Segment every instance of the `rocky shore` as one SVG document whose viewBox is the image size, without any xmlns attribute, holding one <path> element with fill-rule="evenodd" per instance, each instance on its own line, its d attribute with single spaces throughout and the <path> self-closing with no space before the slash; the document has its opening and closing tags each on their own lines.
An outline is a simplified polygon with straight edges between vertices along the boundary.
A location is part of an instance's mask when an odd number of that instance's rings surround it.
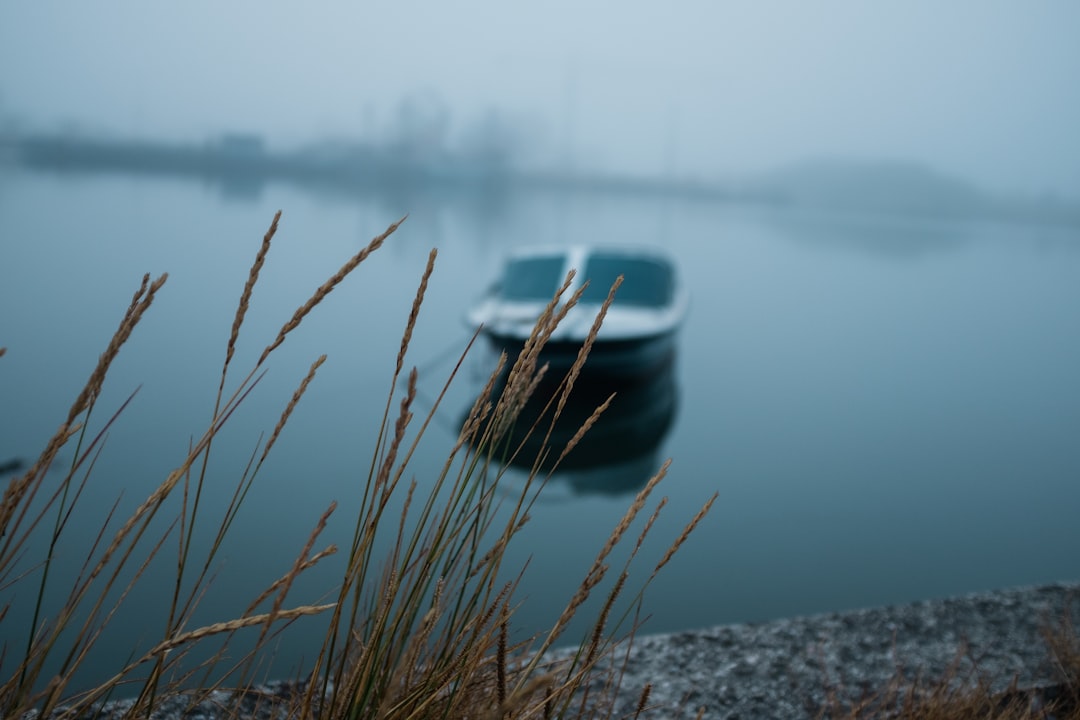
<svg viewBox="0 0 1080 720">
<path fill-rule="evenodd" d="M 632 716 L 643 687 L 650 682 L 649 709 L 643 718 L 695 718 L 702 707 L 704 718 L 792 720 L 817 717 L 830 692 L 857 699 L 860 693 L 881 690 L 900 668 L 909 677 L 938 678 L 953 668 L 959 677 L 973 683 L 980 677 L 996 691 L 1006 690 L 1013 682 L 1035 702 L 1046 693 L 1053 693 L 1057 680 L 1041 630 L 1070 613 L 1075 628 L 1080 628 L 1080 581 L 1035 587 L 1009 589 L 904 605 L 639 637 L 629 650 L 620 698 L 613 717 Z M 296 688 L 283 682 L 237 697 L 222 692 L 196 709 L 182 702 L 161 706 L 155 720 L 194 719 L 213 720 L 224 715 L 223 709 L 239 710 L 251 718 L 276 718 L 273 697 L 287 698 Z M 97 718 L 108 720 L 122 716 L 123 702 L 110 705 Z"/>
<path fill-rule="evenodd" d="M 909 677 L 939 678 L 955 663 L 959 676 L 974 682 L 979 675 L 997 691 L 1004 691 L 1014 679 L 1019 688 L 1052 688 L 1057 680 L 1041 630 L 1046 624 L 1059 622 L 1068 608 L 1075 628 L 1080 628 L 1080 583 L 1062 583 L 1046 586 L 1010 589 L 903 605 L 780 620 L 759 624 L 722 626 L 691 632 L 641 637 L 631 650 L 622 686 L 625 698 L 615 716 L 631 709 L 645 683 L 653 683 L 649 703 L 656 708 L 654 718 L 696 717 L 698 709 L 704 706 L 706 718 L 800 719 L 816 717 L 831 690 L 852 698 L 883 688 L 901 667 Z"/>
</svg>

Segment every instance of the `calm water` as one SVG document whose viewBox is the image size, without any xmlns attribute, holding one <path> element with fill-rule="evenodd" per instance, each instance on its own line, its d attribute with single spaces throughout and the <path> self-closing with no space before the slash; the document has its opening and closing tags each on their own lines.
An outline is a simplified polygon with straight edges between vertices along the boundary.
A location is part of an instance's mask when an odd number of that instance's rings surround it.
<svg viewBox="0 0 1080 720">
<path fill-rule="evenodd" d="M 551 624 L 651 467 L 675 459 L 662 491 L 671 498 L 642 564 L 642 576 L 709 494 L 721 493 L 713 512 L 646 596 L 650 632 L 907 601 L 1002 586 L 1078 578 L 1080 565 L 1080 239 L 1077 229 L 799 214 L 668 201 L 541 196 L 486 199 L 411 197 L 320 197 L 283 186 L 234 197 L 195 183 L 113 177 L 0 174 L 0 346 L 0 458 L 33 457 L 60 422 L 118 322 L 143 273 L 169 271 L 170 280 L 116 364 L 94 422 L 99 423 L 137 386 L 136 400 L 111 430 L 85 497 L 86 508 L 103 512 L 120 496 L 121 510 L 131 510 L 174 467 L 209 417 L 235 305 L 257 246 L 275 210 L 285 211 L 233 365 L 246 370 L 298 305 L 348 257 L 405 211 L 411 216 L 389 243 L 314 312 L 268 363 L 269 374 L 232 420 L 212 462 L 208 509 L 225 502 L 261 431 L 268 431 L 315 356 L 329 356 L 236 522 L 197 622 L 232 618 L 260 588 L 284 572 L 332 498 L 343 505 L 325 540 L 345 544 L 405 319 L 430 247 L 440 248 L 438 264 L 408 361 L 421 367 L 420 409 L 428 408 L 467 337 L 462 312 L 494 274 L 504 250 L 522 244 L 584 242 L 664 244 L 676 255 L 693 296 L 673 369 L 634 406 L 646 418 L 659 405 L 668 428 L 652 457 L 612 469 L 574 472 L 548 489 L 510 559 L 511 567 L 532 557 L 522 589 L 518 629 L 537 630 Z M 132 645 L 160 633 L 169 572 L 163 568 L 151 572 L 96 661 L 102 670 L 126 657 Z M 491 359 L 483 351 L 470 358 L 413 465 L 421 487 L 438 468 Z M 312 619 L 281 643 L 273 673 L 283 674 L 314 652 L 320 622 Z M 55 577 L 72 577 L 96 526 L 74 526 L 75 543 L 62 551 Z M 333 565 L 294 592 L 295 603 L 318 600 L 333 584 Z M 29 620 L 15 612 L 0 625 L 1 641 L 21 648 Z M 31 589 L 1 590 L 22 608 Z"/>
</svg>

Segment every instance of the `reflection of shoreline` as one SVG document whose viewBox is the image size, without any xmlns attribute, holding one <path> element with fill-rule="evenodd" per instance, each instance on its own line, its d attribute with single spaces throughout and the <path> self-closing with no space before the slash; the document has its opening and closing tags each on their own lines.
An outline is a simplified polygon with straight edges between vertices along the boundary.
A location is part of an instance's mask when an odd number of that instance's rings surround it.
<svg viewBox="0 0 1080 720">
<path fill-rule="evenodd" d="M 588 364 L 576 383 L 547 443 L 551 463 L 591 415 L 610 395 L 615 394 L 611 404 L 575 447 L 560 463 L 554 477 L 567 483 L 573 492 L 580 494 L 624 494 L 636 491 L 657 471 L 660 447 L 674 423 L 677 412 L 677 385 L 675 377 L 675 356 L 673 352 L 654 372 L 632 378 L 614 377 L 587 371 Z M 550 421 L 550 412 L 544 413 L 545 405 L 558 391 L 562 376 L 544 378 L 523 410 L 510 434 L 508 446 L 514 448 L 525 442 L 512 466 L 528 471 L 541 449 Z M 493 390 L 496 397 L 502 392 L 504 376 Z M 541 471 L 546 472 L 551 465 L 545 465 Z M 535 423 L 537 429 L 527 434 Z"/>
<path fill-rule="evenodd" d="M 761 213 L 757 217 L 762 224 L 793 243 L 892 258 L 917 258 L 929 253 L 957 249 L 976 236 L 973 230 L 974 224 L 964 220 L 887 215 L 861 214 L 838 211 L 785 209 L 777 212 Z"/>
<path fill-rule="evenodd" d="M 290 181 L 298 184 L 349 187 L 373 186 L 400 181 L 415 184 L 437 185 L 448 180 L 482 183 L 498 177 L 501 168 L 464 160 L 454 160 L 421 162 L 403 150 L 391 148 L 381 150 L 365 145 L 348 145 L 325 150 L 317 149 L 283 152 L 269 152 L 258 135 L 234 134 L 204 143 L 172 143 L 81 138 L 45 135 L 28 135 L 8 142 L 10 154 L 23 166 L 62 172 L 105 172 L 190 177 L 230 184 L 259 185 L 275 181 Z"/>
<path fill-rule="evenodd" d="M 393 190 L 486 193 L 514 190 L 641 196 L 678 197 L 692 200 L 775 203 L 776 199 L 764 193 L 737 191 L 724 184 L 686 179 L 654 178 L 593 173 L 583 174 L 560 171 L 524 171 L 506 161 L 444 151 L 419 152 L 409 146 L 338 143 L 286 152 L 268 151 L 259 135 L 233 133 L 205 143 L 175 143 L 37 134 L 0 138 L 0 161 L 32 168 L 67 173 L 114 173 L 185 177 L 219 183 L 227 192 L 239 189 L 258 193 L 267 182 L 287 182 L 326 190 L 349 191 L 377 194 Z"/>
<path fill-rule="evenodd" d="M 797 164 L 754 179 L 728 180 L 573 172 L 568 169 L 522 169 L 507 155 L 478 152 L 458 152 L 404 142 L 376 144 L 355 141 L 315 143 L 292 151 L 269 151 L 258 134 L 229 133 L 203 142 L 186 143 L 42 133 L 13 134 L 0 131 L 0 164 L 60 173 L 108 173 L 187 178 L 218 185 L 227 196 L 257 196 L 269 183 L 288 183 L 327 194 L 414 198 L 419 196 L 462 198 L 490 207 L 504 202 L 509 192 L 537 192 L 564 195 L 669 198 L 691 202 L 745 204 L 800 213 L 959 221 L 978 221 L 1069 226 L 1080 225 L 1080 201 L 1064 196 L 1013 197 L 986 194 L 973 185 L 915 163 L 892 162 L 864 163 L 829 160 Z"/>
</svg>

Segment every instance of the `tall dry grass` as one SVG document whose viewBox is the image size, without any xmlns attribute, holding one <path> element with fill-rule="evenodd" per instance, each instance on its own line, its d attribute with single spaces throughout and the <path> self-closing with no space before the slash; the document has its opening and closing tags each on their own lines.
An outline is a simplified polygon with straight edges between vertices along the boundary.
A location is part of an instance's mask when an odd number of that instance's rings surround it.
<svg viewBox="0 0 1080 720">
<path fill-rule="evenodd" d="M 295 718 L 564 717 L 603 715 L 619 685 L 610 661 L 619 643 L 636 632 L 643 591 L 705 515 L 716 496 L 689 523 L 640 587 L 628 588 L 629 569 L 665 502 L 656 502 L 625 561 L 611 573 L 612 551 L 624 543 L 668 470 L 666 463 L 638 494 L 549 632 L 523 641 L 510 641 L 521 571 L 502 567 L 505 550 L 529 519 L 529 510 L 547 479 L 536 470 L 552 452 L 560 461 L 605 408 L 603 403 L 566 448 L 542 447 L 526 484 L 507 501 L 497 490 L 507 464 L 525 444 L 510 445 L 507 432 L 547 369 L 542 362 L 544 345 L 582 291 L 569 295 L 573 274 L 547 306 L 519 357 L 502 359 L 474 404 L 438 476 L 422 492 L 408 474 L 411 459 L 463 362 L 463 353 L 429 412 L 416 418 L 417 369 L 405 370 L 407 353 L 438 253 L 432 250 L 405 325 L 363 491 L 357 504 L 352 539 L 345 551 L 319 541 L 338 503 L 330 501 L 292 563 L 237 616 L 195 627 L 191 618 L 213 577 L 220 550 L 273 447 L 326 356 L 317 357 L 284 408 L 268 439 L 236 482 L 232 497 L 210 523 L 205 518 L 207 468 L 222 429 L 257 385 L 267 361 L 310 312 L 396 231 L 401 221 L 391 224 L 310 295 L 238 380 L 231 363 L 281 216 L 278 212 L 258 249 L 235 310 L 210 420 L 177 465 L 129 516 L 79 519 L 102 527 L 78 577 L 60 577 L 52 572 L 57 554 L 82 506 L 79 502 L 107 430 L 124 414 L 125 402 L 96 430 L 90 422 L 110 367 L 168 279 L 144 277 L 114 334 L 59 428 L 29 470 L 8 482 L 0 506 L 0 622 L 9 622 L 10 593 L 30 587 L 38 600 L 22 646 L 5 646 L 0 657 L 0 715 L 13 718 L 34 709 L 43 717 L 75 718 L 94 712 L 105 700 L 124 695 L 126 715 L 147 717 L 166 702 L 201 703 L 228 678 L 239 696 L 249 697 L 269 642 L 303 615 L 322 615 L 326 625 L 320 652 L 293 687 L 285 712 Z M 134 655 L 97 688 L 76 688 L 71 682 L 106 629 L 123 621 L 130 593 L 168 547 L 176 548 L 176 570 L 158 641 Z M 291 603 L 289 593 L 303 575 L 337 555 L 339 582 L 328 603 Z M 528 431 L 547 438 L 574 386 L 614 294 L 614 287 L 573 367 L 563 380 L 545 428 L 540 420 Z M 604 600 L 586 638 L 564 638 L 569 622 L 597 592 Z M 568 640 L 581 644 L 570 662 L 546 662 L 545 652 Z M 253 650 L 231 657 L 239 631 L 258 632 Z M 71 466 L 51 474 L 61 448 L 70 448 Z M 208 660 L 195 660 L 191 649 L 217 643 Z M 506 380 L 501 396 L 490 398 L 497 378 Z M 196 551 L 195 538 L 210 538 L 207 551 Z M 51 613 L 45 600 L 60 597 L 59 612 Z M 42 558 L 26 557 L 36 547 L 46 547 Z M 647 710 L 647 693 L 640 698 L 638 715 Z M 631 610 L 616 610 L 621 598 Z"/>
</svg>

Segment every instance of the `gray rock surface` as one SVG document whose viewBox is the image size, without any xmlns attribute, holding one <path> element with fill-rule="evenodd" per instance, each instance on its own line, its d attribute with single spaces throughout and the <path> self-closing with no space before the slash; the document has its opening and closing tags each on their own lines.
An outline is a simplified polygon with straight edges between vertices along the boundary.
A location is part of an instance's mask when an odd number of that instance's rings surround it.
<svg viewBox="0 0 1080 720">
<path fill-rule="evenodd" d="M 702 706 L 706 718 L 815 718 L 831 689 L 857 700 L 861 693 L 882 689 L 901 667 L 912 678 L 919 669 L 927 679 L 940 677 L 959 659 L 959 673 L 974 682 L 973 669 L 997 690 L 1005 690 L 1014 678 L 1020 687 L 1047 686 L 1057 681 L 1040 628 L 1061 619 L 1067 605 L 1071 610 L 1074 627 L 1080 628 L 1080 582 L 1006 590 L 912 604 L 781 620 L 759 624 L 723 626 L 692 632 L 639 637 L 629 655 L 621 688 L 625 698 L 615 716 L 632 711 L 645 683 L 652 683 L 650 717 L 695 717 Z"/>
<path fill-rule="evenodd" d="M 926 678 L 938 678 L 959 660 L 960 676 L 973 681 L 973 669 L 996 690 L 1005 690 L 1014 679 L 1020 687 L 1049 687 L 1057 681 L 1041 632 L 1042 626 L 1060 620 L 1067 608 L 1075 627 L 1080 629 L 1080 582 L 1045 586 L 1004 590 L 912 604 L 781 620 L 766 623 L 722 626 L 696 631 L 638 637 L 628 651 L 620 696 L 613 717 L 632 717 L 644 685 L 652 683 L 648 710 L 641 715 L 650 718 L 696 718 L 701 707 L 703 718 L 778 719 L 816 718 L 830 691 L 857 698 L 862 691 L 878 691 L 901 669 L 913 678 L 917 668 Z M 286 698 L 296 687 L 281 682 L 238 697 L 220 693 L 196 709 L 182 701 L 161 707 L 155 719 L 184 718 L 212 720 L 223 715 L 223 708 L 238 708 L 250 718 L 276 717 L 273 697 Z M 108 720 L 122 716 L 124 704 L 113 704 L 96 717 Z"/>
</svg>

